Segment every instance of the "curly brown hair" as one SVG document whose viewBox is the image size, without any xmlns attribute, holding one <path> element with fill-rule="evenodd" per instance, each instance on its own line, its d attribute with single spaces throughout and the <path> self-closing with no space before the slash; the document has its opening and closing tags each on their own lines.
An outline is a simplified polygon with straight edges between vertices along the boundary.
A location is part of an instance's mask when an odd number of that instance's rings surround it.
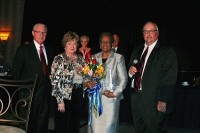
<svg viewBox="0 0 200 133">
<path fill-rule="evenodd" d="M 79 35 L 74 32 L 70 31 L 68 31 L 68 32 L 64 34 L 62 41 L 62 45 L 64 49 L 66 44 L 66 43 L 70 41 L 71 40 L 73 40 L 77 42 L 77 48 L 79 44 Z"/>
</svg>

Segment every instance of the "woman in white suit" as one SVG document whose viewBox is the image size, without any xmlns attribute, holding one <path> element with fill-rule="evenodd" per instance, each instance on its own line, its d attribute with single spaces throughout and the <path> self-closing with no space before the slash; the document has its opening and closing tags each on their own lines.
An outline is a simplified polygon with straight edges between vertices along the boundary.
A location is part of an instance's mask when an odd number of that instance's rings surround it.
<svg viewBox="0 0 200 133">
<path fill-rule="evenodd" d="M 93 112 L 91 127 L 90 125 L 87 132 L 91 133 L 117 133 L 118 131 L 119 119 L 119 114 L 120 100 L 124 98 L 122 92 L 125 87 L 127 83 L 127 73 L 126 69 L 124 56 L 119 54 L 115 53 L 111 50 L 112 46 L 113 38 L 112 34 L 108 32 L 105 32 L 101 34 L 99 39 L 100 47 L 102 51 L 92 56 L 100 63 L 106 63 L 106 67 L 105 72 L 106 70 L 106 77 L 100 81 L 102 86 L 100 90 L 102 105 L 102 115 L 96 117 Z"/>
</svg>

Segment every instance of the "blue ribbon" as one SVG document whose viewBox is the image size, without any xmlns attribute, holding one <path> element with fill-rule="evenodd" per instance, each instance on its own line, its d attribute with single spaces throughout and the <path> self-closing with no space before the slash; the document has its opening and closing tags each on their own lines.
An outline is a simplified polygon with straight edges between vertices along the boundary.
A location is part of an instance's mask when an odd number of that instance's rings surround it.
<svg viewBox="0 0 200 133">
<path fill-rule="evenodd" d="M 90 125 L 92 121 L 92 107 L 94 107 L 94 108 L 98 113 L 99 117 L 102 113 L 101 99 L 100 98 L 99 89 L 101 88 L 101 84 L 98 82 L 93 88 L 92 90 L 88 88 L 87 90 L 89 97 L 89 116 L 88 125 Z"/>
</svg>

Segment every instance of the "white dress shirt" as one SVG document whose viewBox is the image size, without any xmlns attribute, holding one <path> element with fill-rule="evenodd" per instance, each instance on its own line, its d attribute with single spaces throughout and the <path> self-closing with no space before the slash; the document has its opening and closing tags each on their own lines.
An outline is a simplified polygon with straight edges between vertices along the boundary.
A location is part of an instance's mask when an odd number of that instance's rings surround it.
<svg viewBox="0 0 200 133">
<path fill-rule="evenodd" d="M 146 63 L 150 55 L 158 40 L 157 39 L 154 43 L 148 46 L 149 47 L 148 52 L 146 56 L 144 65 L 143 70 L 141 75 L 141 79 L 142 79 L 143 73 L 145 69 L 146 65 Z M 141 55 L 142 56 L 147 47 L 146 43 L 144 44 L 145 46 Z M 133 78 L 131 85 L 132 88 L 134 88 L 134 80 Z M 132 76 L 129 72 L 129 74 L 130 79 L 133 75 Z M 141 88 L 138 90 L 142 90 L 142 84 L 141 86 L 140 84 Z"/>
<path fill-rule="evenodd" d="M 118 45 L 117 47 L 112 47 L 112 49 L 116 50 L 113 52 L 117 52 Z"/>
<path fill-rule="evenodd" d="M 43 53 L 45 57 L 46 65 L 48 65 L 48 61 L 46 51 L 44 44 L 42 44 L 42 47 Z M 40 44 L 39 44 L 34 40 L 33 40 L 36 48 L 37 50 L 37 51 L 39 58 L 40 58 Z M 42 59 L 40 59 L 40 60 L 41 60 Z"/>
</svg>

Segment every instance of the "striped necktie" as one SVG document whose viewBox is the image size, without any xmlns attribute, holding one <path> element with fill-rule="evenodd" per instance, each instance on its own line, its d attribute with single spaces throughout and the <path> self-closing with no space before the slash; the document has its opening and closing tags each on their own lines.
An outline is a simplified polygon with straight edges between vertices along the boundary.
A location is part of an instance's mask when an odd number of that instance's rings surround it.
<svg viewBox="0 0 200 133">
<path fill-rule="evenodd" d="M 141 77 L 143 70 L 145 62 L 145 59 L 148 52 L 148 47 L 147 47 L 140 59 L 140 67 L 138 71 L 135 75 L 134 82 L 134 88 L 137 92 L 139 90 L 141 86 L 140 87 Z"/>
</svg>

